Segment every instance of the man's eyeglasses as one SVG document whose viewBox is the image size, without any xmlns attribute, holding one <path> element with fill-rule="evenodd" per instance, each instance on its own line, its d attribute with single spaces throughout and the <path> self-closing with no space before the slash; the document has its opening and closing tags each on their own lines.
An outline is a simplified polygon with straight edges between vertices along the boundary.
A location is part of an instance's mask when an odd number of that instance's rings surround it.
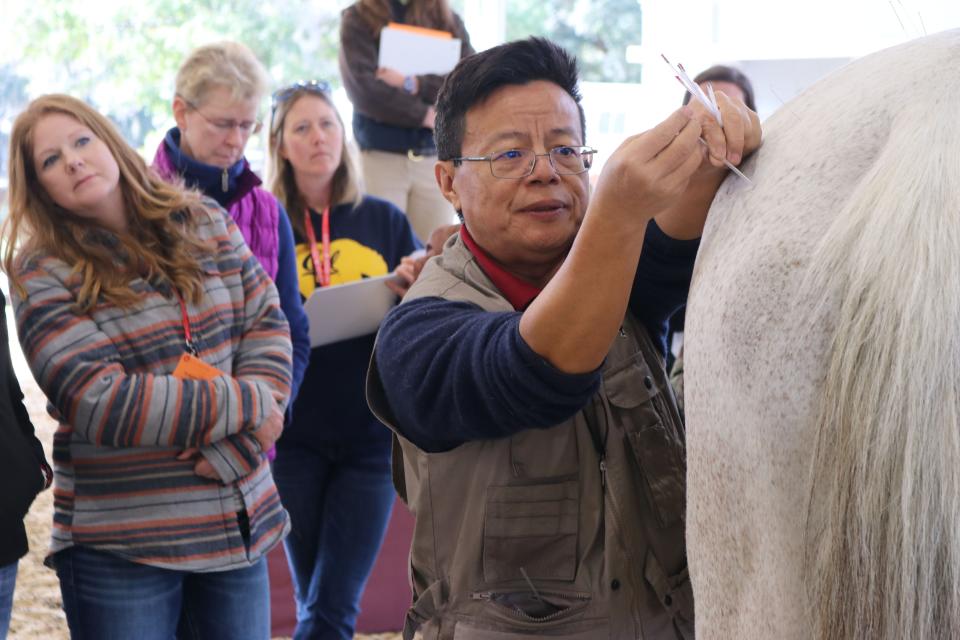
<svg viewBox="0 0 960 640">
<path fill-rule="evenodd" d="M 562 175 L 580 174 L 590 169 L 596 149 L 585 146 L 560 146 L 550 149 L 547 153 L 539 154 L 530 149 L 509 149 L 495 152 L 487 156 L 471 157 L 458 157 L 452 159 L 456 167 L 466 161 L 488 161 L 493 177 L 506 179 L 521 179 L 532 174 L 538 157 L 546 156 L 556 173 Z"/>
<path fill-rule="evenodd" d="M 271 118 L 279 105 L 287 100 L 295 94 L 302 91 L 318 95 L 330 96 L 331 88 L 328 82 L 320 80 L 312 80 L 298 82 L 279 89 L 272 94 L 271 107 Z"/>
<path fill-rule="evenodd" d="M 186 105 L 201 116 L 204 120 L 220 133 L 226 135 L 236 129 L 242 134 L 246 136 L 257 133 L 261 130 L 262 124 L 261 120 L 245 121 L 238 121 L 231 119 L 221 119 L 211 118 L 206 115 L 195 105 L 191 101 L 184 100 Z"/>
</svg>

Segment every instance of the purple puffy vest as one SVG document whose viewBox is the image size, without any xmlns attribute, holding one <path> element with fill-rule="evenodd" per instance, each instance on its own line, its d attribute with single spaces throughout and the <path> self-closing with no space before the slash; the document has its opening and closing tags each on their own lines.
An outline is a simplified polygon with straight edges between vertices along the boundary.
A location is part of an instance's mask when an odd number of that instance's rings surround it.
<svg viewBox="0 0 960 640">
<path fill-rule="evenodd" d="M 240 230 L 251 251 L 271 278 L 275 282 L 278 269 L 279 239 L 279 207 L 276 198 L 269 192 L 259 187 L 260 181 L 247 167 L 248 176 L 242 176 L 255 185 L 241 197 L 229 205 L 228 211 Z M 178 174 L 169 156 L 165 143 L 161 141 L 154 158 L 152 166 L 164 180 L 173 181 Z"/>
</svg>

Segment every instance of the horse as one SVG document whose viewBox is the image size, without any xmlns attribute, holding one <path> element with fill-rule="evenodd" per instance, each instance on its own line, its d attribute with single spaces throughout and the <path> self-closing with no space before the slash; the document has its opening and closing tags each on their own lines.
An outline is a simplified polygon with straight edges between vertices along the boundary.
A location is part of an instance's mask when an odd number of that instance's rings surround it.
<svg viewBox="0 0 960 640">
<path fill-rule="evenodd" d="M 960 92 L 960 29 L 922 38 L 855 60 L 805 91 L 766 120 L 762 146 L 741 166 L 754 185 L 729 176 L 711 206 L 694 272 L 686 316 L 685 373 L 688 473 L 687 541 L 699 639 L 923 639 L 960 637 L 960 113 L 956 105 Z"/>
</svg>

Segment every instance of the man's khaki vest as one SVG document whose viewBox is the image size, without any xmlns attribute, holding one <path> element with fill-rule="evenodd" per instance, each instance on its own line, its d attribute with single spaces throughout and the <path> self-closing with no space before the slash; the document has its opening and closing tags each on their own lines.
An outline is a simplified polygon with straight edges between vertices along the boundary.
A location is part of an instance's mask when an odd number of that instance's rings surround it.
<svg viewBox="0 0 960 640">
<path fill-rule="evenodd" d="M 395 425 L 373 358 L 367 382 L 368 399 L 375 414 L 394 431 L 394 484 L 417 520 L 409 560 L 414 597 L 403 636 L 409 640 L 418 627 L 425 640 L 516 640 L 546 636 L 556 640 L 693 638 L 693 602 L 686 567 L 684 537 L 685 469 L 682 425 L 660 360 L 646 331 L 628 315 L 603 364 L 601 388 L 585 408 L 567 421 L 550 428 L 524 430 L 511 437 L 470 442 L 443 453 L 426 453 L 404 438 Z M 473 303 L 485 311 L 510 312 L 514 310 L 485 275 L 458 236 L 447 243 L 443 256 L 430 262 L 403 301 L 430 296 Z"/>
</svg>

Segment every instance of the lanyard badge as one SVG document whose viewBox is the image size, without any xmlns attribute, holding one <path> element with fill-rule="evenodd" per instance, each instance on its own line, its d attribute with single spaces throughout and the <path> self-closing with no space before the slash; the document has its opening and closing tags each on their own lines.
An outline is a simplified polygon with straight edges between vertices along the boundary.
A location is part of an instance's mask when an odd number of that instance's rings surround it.
<svg viewBox="0 0 960 640">
<path fill-rule="evenodd" d="M 181 310 L 185 341 L 185 352 L 181 357 L 172 375 L 177 378 L 199 380 L 209 380 L 226 374 L 221 370 L 202 361 L 198 356 L 198 350 L 192 336 L 186 304 L 180 293 L 176 292 L 177 297 Z"/>
<path fill-rule="evenodd" d="M 181 310 L 185 341 L 185 349 L 187 353 L 195 357 L 198 355 L 198 351 L 194 342 L 192 339 L 189 317 L 184 299 L 178 291 L 176 294 Z"/>
<path fill-rule="evenodd" d="M 326 207 L 322 214 L 322 259 L 317 243 L 309 208 L 305 208 L 304 216 L 305 230 L 310 248 L 311 258 L 314 268 L 316 284 L 321 287 L 326 287 L 330 285 L 331 273 L 331 259 L 329 217 L 329 207 Z"/>
</svg>

